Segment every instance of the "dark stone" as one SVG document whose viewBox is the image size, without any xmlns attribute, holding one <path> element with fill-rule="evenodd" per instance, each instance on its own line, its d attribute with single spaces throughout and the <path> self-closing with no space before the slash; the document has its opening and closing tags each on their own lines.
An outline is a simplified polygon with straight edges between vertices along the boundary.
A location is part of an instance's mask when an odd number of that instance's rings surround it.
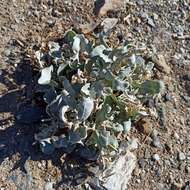
<svg viewBox="0 0 190 190">
<path fill-rule="evenodd" d="M 186 80 L 190 81 L 190 74 L 187 74 L 183 76 L 183 79 Z"/>
<path fill-rule="evenodd" d="M 140 168 L 144 168 L 146 164 L 146 160 L 142 158 L 138 160 L 140 161 L 138 163 L 140 167 Z"/>
<path fill-rule="evenodd" d="M 171 95 L 168 93 L 167 92 L 164 96 L 164 100 L 167 101 L 171 101 L 172 99 Z"/>
</svg>

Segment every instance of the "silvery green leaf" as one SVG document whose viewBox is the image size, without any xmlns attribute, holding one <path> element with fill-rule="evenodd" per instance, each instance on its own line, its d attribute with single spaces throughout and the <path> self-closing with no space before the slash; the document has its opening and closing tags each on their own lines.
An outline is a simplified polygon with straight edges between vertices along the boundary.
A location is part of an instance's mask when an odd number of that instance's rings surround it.
<svg viewBox="0 0 190 190">
<path fill-rule="evenodd" d="M 98 98 L 102 96 L 103 92 L 103 81 L 96 81 L 93 83 L 92 84 L 90 88 L 90 96 L 93 98 Z"/>
<path fill-rule="evenodd" d="M 81 41 L 79 36 L 77 35 L 72 39 L 74 39 L 72 47 L 72 49 L 77 55 L 79 53 L 80 49 L 80 41 Z"/>
<path fill-rule="evenodd" d="M 92 51 L 92 48 L 88 40 L 88 38 L 87 40 L 83 34 L 79 34 L 81 35 L 77 35 L 80 39 L 80 52 L 84 52 L 89 53 Z"/>
<path fill-rule="evenodd" d="M 109 70 L 105 70 L 104 77 L 106 80 L 111 82 L 112 81 L 116 78 L 115 77 L 111 71 Z"/>
<path fill-rule="evenodd" d="M 153 62 L 149 62 L 149 63 L 145 65 L 145 70 L 150 73 L 151 73 L 154 67 L 154 63 Z"/>
<path fill-rule="evenodd" d="M 73 123 L 68 121 L 67 117 L 66 116 L 66 112 L 70 111 L 70 110 L 69 106 L 66 105 L 64 106 L 60 109 L 60 117 L 62 120 L 65 126 L 70 128 L 71 127 Z"/>
<path fill-rule="evenodd" d="M 41 131 L 36 134 L 35 134 L 34 138 L 35 136 L 35 140 L 40 142 L 42 140 L 48 138 L 46 137 L 50 137 L 54 132 L 55 134 L 56 128 L 58 126 L 49 125 L 47 128 L 47 126 L 42 129 Z"/>
<path fill-rule="evenodd" d="M 62 95 L 62 101 L 64 104 L 69 106 L 70 108 L 75 109 L 77 105 L 77 101 L 76 100 L 73 96 L 67 95 L 68 96 Z"/>
<path fill-rule="evenodd" d="M 88 97 L 86 98 L 84 97 L 82 101 L 78 106 L 77 111 L 78 109 L 78 114 L 79 120 L 84 121 L 90 116 L 94 108 L 94 103 L 93 99 L 92 99 Z"/>
<path fill-rule="evenodd" d="M 48 89 L 47 89 L 43 97 L 44 101 L 49 104 L 50 103 L 54 100 L 55 100 L 57 95 L 56 91 L 52 88 Z"/>
<path fill-rule="evenodd" d="M 124 56 L 123 55 L 123 51 L 122 53 L 123 47 L 119 47 L 121 48 L 116 48 L 111 51 L 109 55 L 110 58 L 114 61 L 116 61 L 118 57 Z"/>
<path fill-rule="evenodd" d="M 73 44 L 74 38 L 76 35 L 76 33 L 74 31 L 70 30 L 68 31 L 67 31 L 64 37 L 64 41 L 66 44 L 70 44 L 71 46 L 72 42 Z"/>
<path fill-rule="evenodd" d="M 73 88 L 76 94 L 80 94 L 81 90 L 81 89 L 83 85 L 78 83 L 76 83 L 72 85 Z"/>
<path fill-rule="evenodd" d="M 66 105 L 65 104 L 65 102 L 60 101 L 62 100 L 62 96 L 60 95 L 59 95 L 55 98 L 57 99 L 54 99 L 51 103 L 47 105 L 46 110 L 46 111 L 51 117 L 55 117 L 58 118 L 59 114 L 60 104 Z"/>
<path fill-rule="evenodd" d="M 101 24 L 103 27 L 104 32 L 107 33 L 108 32 L 117 24 L 118 20 L 117 18 L 106 18 L 106 20 L 105 18 Z"/>
<path fill-rule="evenodd" d="M 65 64 L 60 64 L 57 70 L 57 75 L 59 76 L 62 72 L 68 65 L 68 63 L 63 63 Z"/>
<path fill-rule="evenodd" d="M 116 79 L 112 81 L 112 88 L 116 90 L 124 92 L 128 89 L 129 85 L 128 82 L 120 80 L 121 79 Z"/>
<path fill-rule="evenodd" d="M 42 139 L 44 140 L 40 141 L 40 147 L 43 153 L 48 154 L 48 155 L 53 153 L 55 149 L 55 148 L 51 142 L 50 140 L 52 139 L 48 138 L 46 139 Z"/>
<path fill-rule="evenodd" d="M 81 91 L 84 95 L 89 96 L 90 94 L 90 83 L 86 83 L 81 89 Z"/>
<path fill-rule="evenodd" d="M 78 145 L 80 146 L 75 150 L 75 155 L 76 155 L 84 159 L 91 161 L 95 161 L 97 160 L 99 155 L 97 151 L 94 149 L 84 146 L 80 145 L 82 146 Z"/>
<path fill-rule="evenodd" d="M 81 139 L 85 139 L 87 136 L 87 127 L 85 126 L 83 126 L 78 128 L 77 127 L 76 132 L 80 135 Z"/>
<path fill-rule="evenodd" d="M 41 68 L 45 67 L 44 66 L 45 61 L 43 59 L 43 53 L 39 50 L 40 51 L 36 51 L 35 54 L 36 57 L 39 63 Z"/>
<path fill-rule="evenodd" d="M 69 153 L 71 153 L 73 150 L 74 152 L 74 150 L 76 146 L 76 144 L 72 144 L 68 137 L 67 137 L 63 135 L 59 137 L 58 138 L 58 139 L 53 142 L 53 145 L 57 148 L 61 148 L 64 152 Z"/>
<path fill-rule="evenodd" d="M 141 65 L 143 67 L 145 64 L 145 60 L 140 56 L 136 56 L 136 63 L 137 65 Z"/>
<path fill-rule="evenodd" d="M 102 107 L 96 114 L 96 123 L 100 123 L 108 119 L 109 119 L 110 115 L 112 109 L 110 105 L 105 103 L 105 105 L 104 103 Z"/>
<path fill-rule="evenodd" d="M 67 96 L 65 96 L 61 94 L 57 96 L 56 99 L 51 102 L 46 108 L 46 110 L 49 115 L 58 119 L 60 118 L 61 110 L 63 106 L 68 106 L 72 109 L 75 109 L 76 105 L 76 100 L 74 98 Z"/>
<path fill-rule="evenodd" d="M 114 124 L 112 128 L 114 132 L 122 132 L 124 129 L 122 124 L 118 123 Z"/>
<path fill-rule="evenodd" d="M 156 94 L 158 94 L 162 91 L 163 91 L 165 87 L 164 88 L 164 83 L 162 81 L 156 80 L 148 80 L 150 81 L 145 81 L 145 82 L 141 84 L 141 86 L 139 90 L 139 93 L 142 95 L 152 95 L 152 96 Z"/>
<path fill-rule="evenodd" d="M 83 144 L 81 140 L 82 140 L 82 139 L 79 133 L 72 131 L 70 131 L 68 135 L 68 140 L 71 144 L 75 144 L 80 143 L 78 144 Z"/>
<path fill-rule="evenodd" d="M 81 40 L 79 35 L 76 35 L 73 39 L 74 41 L 73 42 L 72 49 L 74 53 L 74 55 L 71 59 L 71 66 L 73 69 L 73 66 L 78 65 L 79 59 L 79 53 L 81 49 L 80 44 L 81 44 Z"/>
<path fill-rule="evenodd" d="M 59 43 L 53 42 L 51 40 L 48 44 L 50 57 L 51 55 L 53 58 L 60 59 L 61 57 L 61 52 Z"/>
<path fill-rule="evenodd" d="M 121 79 L 125 79 L 123 78 L 128 77 L 130 76 L 132 71 L 130 67 L 125 67 L 124 69 L 120 70 L 119 74 L 118 74 Z"/>
<path fill-rule="evenodd" d="M 62 80 L 63 87 L 70 95 L 71 96 L 75 96 L 76 93 L 75 92 L 72 86 L 69 81 L 66 77 L 62 76 L 61 78 L 60 76 L 61 82 Z"/>
<path fill-rule="evenodd" d="M 50 83 L 51 79 L 51 77 L 53 70 L 53 65 L 50 66 L 45 68 L 41 70 L 41 76 L 38 80 L 38 83 L 42 85 L 46 85 Z"/>
<path fill-rule="evenodd" d="M 117 138 L 113 135 L 110 135 L 109 138 L 109 144 L 115 151 L 117 149 L 119 145 L 118 142 Z"/>
<path fill-rule="evenodd" d="M 131 120 L 127 120 L 129 121 L 124 121 L 123 124 L 123 128 L 125 133 L 128 133 L 130 131 L 131 127 Z"/>
<path fill-rule="evenodd" d="M 122 53 L 125 54 L 128 52 L 128 46 L 124 46 L 122 50 Z"/>
<path fill-rule="evenodd" d="M 91 53 L 91 57 L 99 56 L 100 57 L 106 62 L 112 62 L 112 61 L 109 57 L 108 55 L 104 54 L 104 50 L 108 50 L 109 49 L 104 46 L 104 45 L 101 45 L 97 46 L 93 49 Z"/>
<path fill-rule="evenodd" d="M 101 131 L 103 132 L 99 133 L 98 140 L 97 144 L 98 143 L 100 147 L 104 147 L 105 148 L 109 145 L 110 141 L 109 143 L 110 132 L 108 131 Z"/>
</svg>

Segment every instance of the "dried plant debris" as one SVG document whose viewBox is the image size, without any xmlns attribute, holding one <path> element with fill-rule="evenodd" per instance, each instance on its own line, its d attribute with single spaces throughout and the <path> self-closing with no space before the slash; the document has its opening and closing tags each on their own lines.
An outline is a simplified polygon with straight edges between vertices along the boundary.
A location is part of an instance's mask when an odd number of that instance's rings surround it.
<svg viewBox="0 0 190 190">
<path fill-rule="evenodd" d="M 44 87 L 40 89 L 43 94 L 43 100 L 47 104 L 46 109 L 49 119 L 44 121 L 40 128 L 40 132 L 35 135 L 35 139 L 40 143 L 41 150 L 47 154 L 51 154 L 55 149 L 59 148 L 68 153 L 75 152 L 80 156 L 92 160 L 97 159 L 99 154 L 106 155 L 110 153 L 117 153 L 118 148 L 121 141 L 121 135 L 125 136 L 129 131 L 131 127 L 131 123 L 141 116 L 145 114 L 145 109 L 142 105 L 143 101 L 148 98 L 152 98 L 163 90 L 164 86 L 161 81 L 151 80 L 153 66 L 153 62 L 146 62 L 140 54 L 129 42 L 125 42 L 118 47 L 114 48 L 108 47 L 105 41 L 99 40 L 91 42 L 82 34 L 77 34 L 71 30 L 65 33 L 62 43 L 53 42 L 49 42 L 46 49 L 37 52 L 37 59 L 42 67 L 41 71 L 41 75 L 37 83 Z M 48 63 L 50 65 L 45 67 Z"/>
</svg>

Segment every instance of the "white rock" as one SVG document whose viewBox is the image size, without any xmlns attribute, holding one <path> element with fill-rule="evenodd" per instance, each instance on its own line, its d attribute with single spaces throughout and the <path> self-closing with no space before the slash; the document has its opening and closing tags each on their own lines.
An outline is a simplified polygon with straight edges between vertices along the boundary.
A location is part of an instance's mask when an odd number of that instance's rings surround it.
<svg viewBox="0 0 190 190">
<path fill-rule="evenodd" d="M 175 139 L 179 140 L 178 139 L 180 138 L 178 134 L 175 132 L 174 135 Z"/>
<path fill-rule="evenodd" d="M 160 156 L 158 154 L 154 154 L 153 157 L 154 162 L 155 161 L 159 161 L 160 160 Z"/>
<path fill-rule="evenodd" d="M 182 161 L 186 159 L 186 157 L 184 153 L 183 152 L 179 152 L 178 155 L 179 162 L 180 161 Z"/>
<path fill-rule="evenodd" d="M 44 187 L 44 190 L 53 190 L 53 183 L 51 182 L 47 182 Z"/>
<path fill-rule="evenodd" d="M 103 182 L 103 186 L 108 189 L 111 190 L 127 190 L 127 185 L 131 177 L 136 164 L 136 158 L 134 154 L 129 151 L 125 151 L 127 152 L 123 155 L 119 155 L 117 159 L 105 170 L 100 178 Z"/>
</svg>

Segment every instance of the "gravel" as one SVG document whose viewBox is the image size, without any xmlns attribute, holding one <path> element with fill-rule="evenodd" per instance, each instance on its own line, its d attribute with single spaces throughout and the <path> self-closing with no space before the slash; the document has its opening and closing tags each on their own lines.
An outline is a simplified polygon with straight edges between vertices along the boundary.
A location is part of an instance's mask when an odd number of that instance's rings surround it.
<svg viewBox="0 0 190 190">
<path fill-rule="evenodd" d="M 190 113 L 189 84 L 190 79 L 189 32 L 190 25 L 189 18 L 189 14 L 190 8 L 188 0 L 179 1 L 175 0 L 169 1 L 165 0 L 159 1 L 152 0 L 148 1 L 142 0 L 138 0 L 132 1 L 130 0 L 126 2 L 126 10 L 112 11 L 103 18 L 111 17 L 119 19 L 112 36 L 113 39 L 122 33 L 122 39 L 134 40 L 137 45 L 143 43 L 147 47 L 146 51 L 156 55 L 161 55 L 160 67 L 154 68 L 155 79 L 163 80 L 166 86 L 167 94 L 162 98 L 158 97 L 155 101 L 151 99 L 147 101 L 147 106 L 150 112 L 153 132 L 150 137 L 145 134 L 140 134 L 134 130 L 132 134 L 139 138 L 139 142 L 138 149 L 134 151 L 140 159 L 137 165 L 138 170 L 137 175 L 132 178 L 127 190 L 134 190 L 138 189 L 147 190 L 169 190 L 171 187 L 180 189 L 189 190 L 190 186 L 187 182 L 189 181 L 189 167 L 190 154 L 188 149 L 190 129 Z M 89 23 L 91 19 L 98 21 L 101 19 L 94 15 L 92 8 L 95 1 L 78 1 L 68 1 L 67 4 L 61 0 L 53 1 L 31 1 L 29 4 L 24 1 L 11 1 L 1 0 L 0 7 L 2 17 L 0 17 L 0 35 L 1 41 L 0 45 L 1 59 L 0 71 L 2 72 L 0 79 L 0 116 L 3 128 L 0 141 L 1 147 L 0 179 L 1 186 L 5 189 L 15 189 L 15 185 L 7 179 L 15 173 L 19 173 L 20 168 L 16 169 L 14 163 L 20 163 L 19 160 L 29 156 L 30 150 L 22 150 L 22 143 L 29 132 L 23 128 L 14 125 L 13 116 L 17 109 L 17 105 L 21 104 L 26 100 L 16 91 L 12 92 L 9 90 L 15 90 L 20 89 L 21 85 L 29 84 L 33 82 L 31 78 L 27 81 L 23 81 L 28 74 L 25 74 L 25 68 L 20 70 L 20 63 L 16 62 L 18 68 L 14 68 L 15 60 L 21 61 L 23 57 L 19 55 L 34 48 L 40 48 L 41 44 L 50 38 L 63 33 L 72 26 L 77 29 L 77 23 Z M 39 190 L 44 189 L 44 185 L 48 180 L 57 182 L 61 175 L 61 170 L 64 174 L 63 168 L 59 168 L 58 162 L 54 160 L 57 156 L 53 155 L 51 159 L 55 165 L 45 164 L 45 169 L 39 168 L 35 161 L 30 160 L 30 167 L 33 174 L 34 182 Z M 16 47 L 16 44 L 11 44 L 11 39 L 19 39 L 27 45 L 23 49 Z M 41 162 L 47 159 L 39 160 L 43 156 L 36 153 L 31 157 Z M 21 90 L 22 94 L 31 94 L 30 90 Z M 158 159 L 156 155 L 160 156 L 159 157 L 159 162 L 151 161 Z M 24 132 L 23 136 L 17 136 L 20 132 Z M 14 47 L 18 53 L 13 52 Z M 166 147 L 162 149 L 162 145 L 167 145 Z M 160 113 L 157 109 L 161 106 Z M 26 101 L 32 101 L 28 97 Z M 80 189 L 80 187 L 74 187 L 74 189 Z M 180 121 L 183 116 L 184 122 Z M 124 20 L 128 18 L 128 23 Z"/>
</svg>

